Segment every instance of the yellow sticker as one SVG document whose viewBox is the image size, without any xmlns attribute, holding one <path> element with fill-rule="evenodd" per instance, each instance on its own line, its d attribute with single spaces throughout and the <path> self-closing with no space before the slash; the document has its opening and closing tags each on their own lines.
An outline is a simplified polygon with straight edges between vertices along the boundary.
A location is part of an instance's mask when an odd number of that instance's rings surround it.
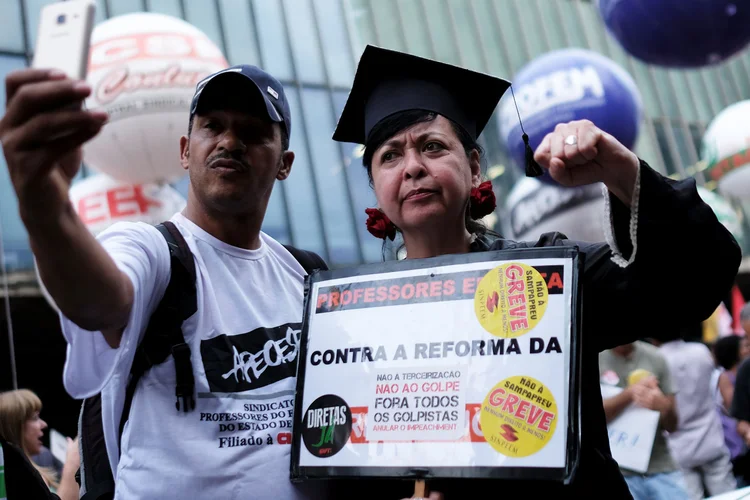
<svg viewBox="0 0 750 500">
<path fill-rule="evenodd" d="M 503 380 L 492 389 L 484 400 L 480 415 L 480 425 L 486 441 L 498 452 L 509 457 L 525 457 L 536 453 L 546 446 L 555 432 L 558 412 L 554 396 L 540 381 L 528 376 L 513 376 Z"/>
<path fill-rule="evenodd" d="M 548 300 L 548 289 L 545 280 L 537 270 L 525 264 L 512 262 L 498 266 L 487 273 L 479 282 L 474 299 L 475 314 L 483 328 L 495 336 L 507 338 L 518 337 L 530 331 L 539 323 L 546 309 Z"/>
<path fill-rule="evenodd" d="M 627 379 L 628 385 L 632 385 L 638 383 L 639 381 L 652 375 L 650 371 L 643 369 L 636 369 L 629 374 Z"/>
</svg>

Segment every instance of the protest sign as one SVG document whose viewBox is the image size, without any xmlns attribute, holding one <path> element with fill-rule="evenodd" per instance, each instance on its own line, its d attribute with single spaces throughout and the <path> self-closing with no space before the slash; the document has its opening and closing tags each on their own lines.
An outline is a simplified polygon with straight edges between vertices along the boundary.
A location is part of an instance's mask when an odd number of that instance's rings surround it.
<svg viewBox="0 0 750 500">
<path fill-rule="evenodd" d="M 647 472 L 659 420 L 659 412 L 640 407 L 632 404 L 627 407 L 614 419 L 607 424 L 610 442 L 610 448 L 613 457 L 621 467 L 643 473 Z M 601 384 L 602 399 L 614 397 L 623 390 L 619 387 Z"/>
<path fill-rule="evenodd" d="M 569 479 L 577 459 L 579 446 L 579 276 L 581 263 L 576 249 L 559 247 L 509 250 L 395 262 L 313 273 L 308 279 L 299 361 L 292 454 L 292 478 L 375 477 L 425 478 L 462 477 Z"/>
</svg>

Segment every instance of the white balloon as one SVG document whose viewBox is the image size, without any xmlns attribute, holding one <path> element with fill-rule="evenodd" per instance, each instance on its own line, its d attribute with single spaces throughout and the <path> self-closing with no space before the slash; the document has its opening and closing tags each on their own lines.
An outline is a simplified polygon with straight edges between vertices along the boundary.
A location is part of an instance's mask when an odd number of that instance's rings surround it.
<svg viewBox="0 0 750 500">
<path fill-rule="evenodd" d="M 69 192 L 71 202 L 75 210 L 88 229 L 96 236 L 115 223 L 123 221 L 136 222 L 143 222 L 155 225 L 169 219 L 175 214 L 183 210 L 186 204 L 185 198 L 168 184 L 130 184 L 113 179 L 103 173 L 84 179 L 73 184 Z M 35 260 L 35 270 L 42 294 L 50 305 L 56 310 L 59 310 L 43 284 Z"/>
<path fill-rule="evenodd" d="M 703 141 L 702 159 L 708 163 L 707 172 L 711 179 L 718 182 L 718 189 L 721 194 L 738 198 L 750 198 L 750 148 L 750 125 L 747 118 L 750 113 L 750 100 L 745 100 L 734 104 L 726 108 L 713 119 L 705 133 Z"/>
<path fill-rule="evenodd" d="M 98 25 L 93 29 L 87 80 L 93 89 L 85 105 L 90 109 L 101 109 L 109 112 L 109 121 L 98 136 L 84 145 L 84 162 L 114 178 L 130 183 L 171 181 L 185 175 L 180 163 L 179 137 L 187 133 L 190 105 L 197 83 L 206 76 L 227 67 L 228 63 L 217 46 L 202 32 L 195 27 L 177 18 L 155 13 L 135 13 L 112 18 Z"/>
<path fill-rule="evenodd" d="M 742 246 L 744 239 L 744 230 L 742 224 L 742 217 L 740 212 L 732 206 L 730 202 L 719 195 L 698 185 L 697 190 L 703 201 L 711 207 L 717 218 L 735 238 Z"/>
<path fill-rule="evenodd" d="M 587 242 L 605 242 L 604 227 L 604 201 L 600 184 L 574 188 L 560 188 L 543 183 L 536 179 L 524 177 L 517 183 L 506 200 L 506 209 L 508 216 L 506 223 L 506 232 L 509 238 L 520 241 L 536 241 L 542 233 L 558 231 L 566 235 L 569 239 Z"/>
<path fill-rule="evenodd" d="M 149 183 L 131 184 L 116 180 L 103 174 L 99 174 L 75 183 L 70 189 L 69 196 L 74 208 L 83 222 L 95 236 L 116 222 L 125 221 L 139 221 L 151 224 L 157 224 L 170 218 L 185 207 L 186 199 L 170 185 Z"/>
</svg>

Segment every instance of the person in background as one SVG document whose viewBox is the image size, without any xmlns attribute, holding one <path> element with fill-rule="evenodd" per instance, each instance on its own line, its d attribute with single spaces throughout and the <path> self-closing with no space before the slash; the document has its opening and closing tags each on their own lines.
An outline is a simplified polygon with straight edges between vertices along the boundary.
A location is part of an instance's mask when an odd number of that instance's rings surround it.
<svg viewBox="0 0 750 500">
<path fill-rule="evenodd" d="M 42 438 L 47 425 L 45 421 L 40 418 L 42 403 L 38 396 L 30 390 L 22 389 L 0 393 L 0 437 L 24 452 L 27 459 L 40 453 L 42 446 Z M 59 477 L 53 469 L 35 465 L 46 485 L 63 500 L 74 500 L 78 499 L 79 488 L 75 478 L 75 474 L 79 467 L 80 463 L 76 441 L 69 439 L 66 458 L 62 473 Z"/>
<path fill-rule="evenodd" d="M 730 453 L 734 474 L 738 482 L 738 486 L 745 486 L 750 485 L 750 456 L 744 438 L 738 431 L 738 421 L 730 415 L 730 413 L 735 391 L 735 387 L 738 369 L 742 361 L 750 355 L 750 343 L 745 336 L 731 335 L 718 339 L 712 348 L 717 367 L 712 378 L 712 386 L 714 390 L 714 402 L 717 409 L 724 433 L 724 441 Z"/>
<path fill-rule="evenodd" d="M 619 387 L 624 390 L 615 396 L 602 400 L 607 423 L 614 419 L 632 403 L 660 413 L 659 424 L 655 438 L 647 471 L 644 475 L 621 467 L 622 473 L 635 500 L 666 500 L 690 498 L 685 487 L 684 478 L 670 452 L 664 432 L 674 432 L 678 425 L 678 416 L 670 371 L 666 360 L 656 347 L 645 342 L 637 341 L 601 352 L 599 356 L 599 366 L 601 381 Z"/>
<path fill-rule="evenodd" d="M 678 338 L 663 343 L 658 340 L 652 340 L 666 360 L 676 395 L 676 405 L 679 418 L 677 428 L 668 434 L 667 439 L 672 456 L 681 468 L 690 499 L 699 500 L 706 494 L 713 496 L 734 490 L 737 486 L 733 473 L 729 450 L 725 444 L 721 421 L 715 410 L 711 375 L 714 370 L 714 362 L 708 347 L 698 342 L 688 342 Z"/>
</svg>

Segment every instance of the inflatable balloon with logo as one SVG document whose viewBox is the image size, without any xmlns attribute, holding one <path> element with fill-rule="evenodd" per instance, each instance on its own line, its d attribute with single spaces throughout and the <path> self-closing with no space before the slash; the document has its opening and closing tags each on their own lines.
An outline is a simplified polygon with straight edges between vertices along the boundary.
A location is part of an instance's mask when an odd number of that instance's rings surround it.
<svg viewBox="0 0 750 500">
<path fill-rule="evenodd" d="M 171 218 L 174 214 L 183 210 L 186 204 L 185 198 L 168 184 L 144 183 L 131 184 L 116 180 L 104 174 L 99 174 L 74 182 L 69 192 L 71 203 L 84 224 L 95 236 L 117 222 L 123 221 L 132 222 L 143 222 L 155 225 Z M 37 269 L 36 271 L 42 293 L 52 307 L 56 309 L 54 302 L 42 285 Z"/>
<path fill-rule="evenodd" d="M 714 192 L 698 185 L 697 190 L 703 201 L 711 207 L 718 219 L 734 237 L 741 246 L 744 244 L 744 230 L 742 224 L 742 217 L 741 212 L 736 209 L 730 202 Z"/>
<path fill-rule="evenodd" d="M 718 183 L 718 189 L 721 194 L 732 197 L 745 199 L 750 198 L 750 123 L 748 119 L 750 111 L 750 100 L 745 100 L 731 105 L 718 114 L 709 125 L 704 135 L 701 155 L 703 161 L 707 162 L 707 173 L 710 178 Z"/>
<path fill-rule="evenodd" d="M 573 188 L 564 188 L 545 184 L 534 178 L 521 178 L 516 184 L 506 200 L 505 234 L 510 238 L 519 241 L 536 241 L 542 233 L 559 231 L 571 239 L 589 242 L 605 242 L 604 227 L 604 203 L 601 184 L 596 184 Z"/>
<path fill-rule="evenodd" d="M 187 132 L 190 103 L 197 83 L 206 76 L 229 65 L 217 46 L 199 29 L 177 18 L 153 13 L 135 13 L 112 18 L 96 26 L 92 34 L 87 82 L 91 84 L 93 90 L 85 105 L 90 109 L 102 109 L 108 112 L 110 119 L 99 135 L 84 145 L 84 162 L 115 179 L 130 183 L 173 181 L 185 175 L 179 161 L 179 137 Z"/>
<path fill-rule="evenodd" d="M 522 68 L 513 80 L 513 88 L 525 131 L 528 135 L 532 149 L 536 149 L 546 135 L 554 130 L 557 124 L 577 120 L 587 119 L 603 130 L 611 134 L 625 146 L 632 149 L 636 143 L 642 114 L 642 101 L 634 81 L 626 71 L 605 56 L 589 50 L 572 48 L 550 52 L 532 61 Z M 500 129 L 502 138 L 514 164 L 523 170 L 525 162 L 524 144 L 515 106 L 511 96 L 506 94 L 500 108 Z M 557 185 L 546 172 L 539 180 Z"/>
<path fill-rule="evenodd" d="M 598 0 L 599 12 L 608 30 L 628 53 L 645 63 L 676 68 L 696 68 L 724 61 L 750 44 L 750 2 L 746 0 Z"/>
</svg>

